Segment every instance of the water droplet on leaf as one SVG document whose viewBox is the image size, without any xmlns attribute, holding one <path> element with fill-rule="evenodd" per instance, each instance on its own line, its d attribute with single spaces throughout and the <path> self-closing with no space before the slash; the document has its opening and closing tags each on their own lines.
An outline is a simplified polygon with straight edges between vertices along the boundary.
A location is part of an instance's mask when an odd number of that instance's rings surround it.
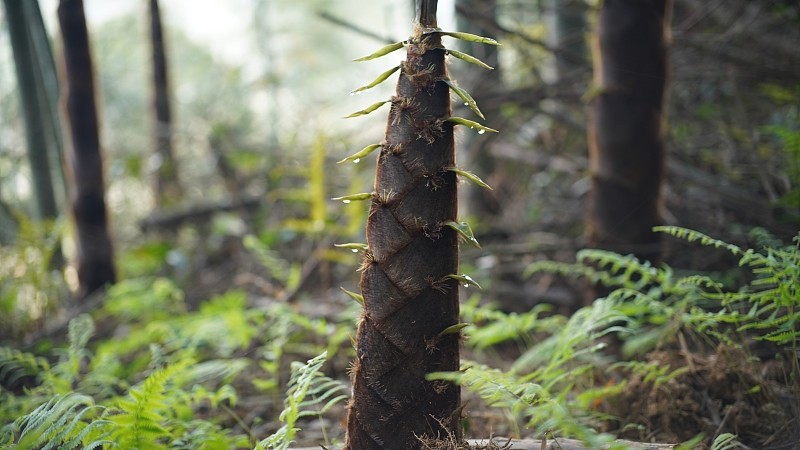
<svg viewBox="0 0 800 450">
<path fill-rule="evenodd" d="M 360 158 L 357 158 L 353 160 L 354 165 L 355 164 L 358 164 L 361 160 Z"/>
<path fill-rule="evenodd" d="M 345 199 L 341 201 L 343 202 L 341 203 L 347 204 L 351 203 L 351 200 L 347 199 Z"/>
<path fill-rule="evenodd" d="M 484 131 L 486 130 L 482 129 L 478 131 L 478 134 L 483 134 L 486 132 Z"/>
</svg>

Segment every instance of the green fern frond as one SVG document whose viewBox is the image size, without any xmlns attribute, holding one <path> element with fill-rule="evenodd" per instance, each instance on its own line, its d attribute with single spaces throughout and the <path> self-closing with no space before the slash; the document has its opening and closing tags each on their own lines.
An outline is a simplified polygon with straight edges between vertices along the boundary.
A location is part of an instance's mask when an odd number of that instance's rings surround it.
<svg viewBox="0 0 800 450">
<path fill-rule="evenodd" d="M 700 288 L 709 289 L 713 290 L 719 293 L 723 289 L 724 285 L 714 280 L 707 276 L 703 275 L 691 275 L 679 279 L 676 281 L 676 285 L 681 286 L 692 286 Z"/>
<path fill-rule="evenodd" d="M 640 289 L 652 283 L 664 284 L 667 280 L 666 273 L 654 267 L 647 261 L 640 261 L 632 256 L 623 256 L 610 251 L 594 249 L 587 249 L 577 252 L 576 259 L 580 262 L 596 266 L 608 274 L 612 285 Z"/>
<path fill-rule="evenodd" d="M 303 417 L 320 415 L 327 411 L 333 406 L 345 399 L 343 384 L 326 376 L 321 373 L 321 367 L 327 360 L 327 351 L 309 360 L 304 364 L 297 362 L 292 362 L 292 372 L 288 386 L 287 396 L 284 402 L 284 409 L 278 418 L 285 423 L 279 430 L 258 443 L 256 449 L 266 449 L 285 450 L 293 441 L 298 428 L 295 427 L 297 420 Z"/>
<path fill-rule="evenodd" d="M 537 261 L 527 266 L 523 272 L 523 277 L 527 278 L 536 273 L 545 272 L 575 278 L 585 278 L 594 283 L 599 283 L 605 285 L 612 285 L 612 279 L 610 275 L 603 271 L 596 270 L 595 268 L 580 264 L 574 264 L 551 261 Z"/>
<path fill-rule="evenodd" d="M 554 432 L 559 435 L 574 436 L 589 444 L 593 448 L 599 448 L 613 440 L 611 435 L 597 432 L 587 425 L 581 416 L 582 412 L 572 404 L 566 401 L 568 388 L 559 392 L 546 385 L 535 382 L 531 375 L 521 376 L 513 372 L 506 372 L 469 361 L 462 361 L 461 372 L 442 372 L 429 374 L 427 378 L 431 380 L 446 380 L 460 385 L 477 394 L 489 405 L 505 409 L 514 417 L 525 418 L 528 426 L 540 432 Z M 613 391 L 615 387 L 610 385 L 603 392 Z M 564 386 L 570 386 L 568 381 Z"/>
<path fill-rule="evenodd" d="M 84 356 L 83 352 L 89 340 L 94 333 L 95 329 L 94 324 L 90 316 L 86 314 L 83 314 L 70 321 L 68 328 L 69 353 L 70 359 L 78 359 Z"/>
<path fill-rule="evenodd" d="M 527 344 L 533 344 L 529 341 L 525 342 L 527 338 L 538 332 L 551 332 L 557 329 L 558 325 L 563 323 L 559 317 L 541 317 L 552 309 L 551 305 L 541 304 L 536 306 L 529 311 L 524 313 L 504 312 L 487 308 L 476 308 L 468 304 L 462 309 L 462 320 L 478 325 L 470 328 L 464 332 L 468 337 L 467 343 L 473 348 L 482 350 L 510 340 L 521 340 Z"/>
<path fill-rule="evenodd" d="M 665 233 L 677 238 L 682 239 L 688 242 L 694 242 L 699 241 L 702 245 L 725 249 L 734 255 L 742 255 L 746 252 L 736 245 L 716 239 L 697 231 L 677 226 L 655 226 L 652 231 Z"/>
<path fill-rule="evenodd" d="M 91 397 L 81 394 L 72 393 L 63 396 L 57 395 L 30 413 L 14 422 L 19 434 L 18 442 L 10 448 L 15 449 L 40 448 L 44 450 L 58 449 L 89 448 L 93 448 L 112 443 L 107 437 L 109 421 L 100 419 L 92 420 L 92 416 L 106 408 L 95 405 Z M 91 434 L 93 439 L 87 439 Z"/>
<path fill-rule="evenodd" d="M 48 363 L 44 358 L 38 357 L 32 354 L 8 347 L 0 347 L 0 385 L 10 390 L 15 388 L 25 377 L 38 377 L 40 373 L 48 371 L 50 367 Z"/>
<path fill-rule="evenodd" d="M 108 418 L 117 426 L 112 435 L 121 448 L 150 449 L 156 449 L 163 448 L 159 441 L 170 437 L 170 431 L 161 424 L 167 420 L 163 413 L 167 408 L 165 391 L 168 383 L 176 374 L 185 369 L 189 362 L 185 362 L 160 369 L 152 373 L 142 382 L 140 387 L 132 389 L 129 394 L 129 398 L 118 401 L 117 406 L 121 412 Z"/>
<path fill-rule="evenodd" d="M 43 372 L 44 382 L 53 392 L 64 395 L 72 391 L 73 385 L 78 378 L 80 371 L 82 361 L 90 355 L 85 348 L 95 329 L 94 324 L 91 318 L 88 314 L 83 314 L 70 321 L 68 328 L 68 346 L 66 350 L 62 349 L 59 361 L 51 371 Z"/>
</svg>

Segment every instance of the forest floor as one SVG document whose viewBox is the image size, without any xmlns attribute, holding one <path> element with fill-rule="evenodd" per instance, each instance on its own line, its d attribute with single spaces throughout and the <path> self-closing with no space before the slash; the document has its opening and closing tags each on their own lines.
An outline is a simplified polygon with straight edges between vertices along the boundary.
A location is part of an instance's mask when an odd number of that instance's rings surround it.
<svg viewBox="0 0 800 450">
<path fill-rule="evenodd" d="M 599 431 L 608 432 L 619 438 L 637 442 L 675 444 L 688 441 L 702 434 L 707 444 L 722 433 L 734 433 L 749 448 L 787 450 L 800 448 L 800 403 L 798 399 L 798 386 L 787 379 L 791 369 L 788 362 L 770 358 L 759 359 L 745 350 L 724 346 L 709 350 L 672 348 L 663 348 L 645 355 L 643 362 L 665 364 L 672 368 L 686 368 L 683 373 L 663 384 L 640 378 L 631 378 L 621 392 L 595 404 L 596 412 L 607 414 L 609 418 Z M 506 437 L 539 439 L 543 437 L 523 428 L 506 409 L 491 407 L 474 394 L 463 391 L 465 438 L 486 439 L 493 437 Z M 343 405 L 338 405 L 322 418 L 316 418 L 300 425 L 297 446 L 315 446 L 321 443 L 343 438 L 346 411 Z M 251 417 L 255 414 L 263 414 L 265 409 L 280 409 L 278 397 L 259 402 L 259 395 L 243 385 L 237 387 L 240 397 L 250 399 L 238 408 L 240 417 Z M 347 383 L 346 360 L 330 361 L 333 374 Z M 622 374 L 611 371 L 597 374 L 596 378 L 598 386 L 619 381 Z M 494 356 L 501 360 L 493 361 L 499 366 L 510 364 L 519 353 L 510 348 Z M 279 423 L 266 423 L 261 435 L 277 430 Z M 559 436 L 549 435 L 549 439 L 557 442 Z M 468 350 L 463 357 L 472 358 Z M 306 305 L 309 310 L 317 309 L 312 305 Z"/>
<path fill-rule="evenodd" d="M 679 334 L 678 339 L 640 357 L 640 361 L 680 369 L 679 374 L 665 382 L 637 377 L 628 380 L 622 392 L 594 403 L 595 412 L 607 415 L 599 429 L 625 439 L 641 442 L 675 444 L 703 435 L 706 448 L 721 433 L 734 433 L 745 448 L 774 449 L 800 449 L 800 391 L 796 380 L 789 380 L 793 362 L 775 357 L 775 348 L 754 342 L 737 347 L 710 342 L 700 336 Z M 581 223 L 586 180 L 580 177 L 586 160 L 550 155 L 540 160 L 525 162 L 551 177 L 543 183 L 541 195 L 528 195 L 529 185 L 514 179 L 513 168 L 493 182 L 498 196 L 520 199 L 519 207 L 509 208 L 488 227 L 477 229 L 482 250 L 463 249 L 462 263 L 479 272 L 480 278 L 492 285 L 481 293 L 482 299 L 506 311 L 524 312 L 541 303 L 553 304 L 553 312 L 568 315 L 588 303 L 585 285 L 548 274 L 526 278 L 521 275 L 530 263 L 541 260 L 574 261 L 575 252 L 584 246 Z M 747 247 L 748 241 L 746 223 L 766 227 L 783 238 L 792 236 L 792 226 L 775 221 L 762 210 L 767 201 L 740 185 L 713 183 L 687 164 L 672 160 L 666 203 L 668 222 L 699 230 Z M 256 305 L 287 295 L 268 283 L 253 258 L 233 245 L 223 256 L 209 259 L 186 283 L 189 304 L 233 288 L 248 290 Z M 358 280 L 353 268 L 341 267 L 314 256 L 305 258 L 301 291 L 291 294 L 291 307 L 311 317 L 334 318 L 344 309 L 338 285 L 353 289 Z M 465 438 L 485 439 L 492 437 L 539 438 L 502 408 L 493 408 L 465 390 Z M 736 259 L 722 251 L 703 249 L 675 239 L 666 243 L 665 261 L 673 267 L 705 273 L 716 272 L 728 277 L 738 275 L 719 271 L 738 266 Z M 297 445 L 303 447 L 343 438 L 345 408 L 340 404 L 324 416 L 302 424 Z M 241 398 L 250 399 L 237 407 L 238 416 L 246 419 L 280 408 L 280 398 L 264 399 L 246 386 L 236 386 Z M 513 344 L 493 353 L 491 366 L 508 367 L 524 350 Z M 348 383 L 347 370 L 351 348 L 328 363 L 329 374 Z M 610 371 L 595 373 L 596 387 L 620 382 L 621 373 Z M 259 435 L 277 428 L 275 423 L 265 423 Z M 513 155 L 505 154 L 511 168 L 515 163 Z M 473 358 L 469 349 L 465 349 L 462 358 Z M 539 211 L 538 217 L 531 221 L 530 211 Z M 518 224 L 535 224 L 534 228 L 521 228 Z"/>
<path fill-rule="evenodd" d="M 680 370 L 679 375 L 665 382 L 637 377 L 628 379 L 623 391 L 593 403 L 594 412 L 606 415 L 608 419 L 599 424 L 599 431 L 611 433 L 621 439 L 649 443 L 674 444 L 688 441 L 702 434 L 706 448 L 721 433 L 734 433 L 747 448 L 786 450 L 800 448 L 800 404 L 797 385 L 788 379 L 792 369 L 790 361 L 775 358 L 775 348 L 754 343 L 745 348 L 710 343 L 697 336 L 680 335 L 678 340 L 640 357 L 641 361 Z M 233 288 L 250 290 L 256 308 L 279 300 L 264 296 L 265 284 L 252 282 L 259 277 L 257 264 L 245 253 L 237 253 L 234 258 L 221 259 L 218 265 L 206 265 L 190 285 L 189 298 L 200 299 Z M 491 407 L 473 393 L 463 390 L 465 437 L 472 439 L 503 437 L 542 439 L 505 409 Z M 331 286 L 321 290 L 319 267 L 310 274 L 317 282 L 308 281 L 308 288 L 317 288 L 314 295 L 300 295 L 290 303 L 292 308 L 310 318 L 323 318 L 332 322 L 345 309 L 337 289 Z M 343 439 L 346 410 L 340 403 L 325 415 L 302 423 L 296 446 L 308 447 Z M 235 411 L 247 424 L 256 416 L 277 418 L 283 398 L 265 396 L 247 383 L 248 375 L 244 374 L 236 388 L 241 401 Z M 564 285 L 561 279 L 544 287 L 541 282 L 533 291 L 576 304 L 582 303 L 578 288 Z M 342 350 L 326 365 L 326 373 L 350 385 L 347 372 L 352 352 L 349 342 L 344 342 Z M 500 347 L 489 355 L 486 364 L 501 368 L 509 367 L 524 349 L 515 344 Z M 628 375 L 613 370 L 595 373 L 596 387 L 610 386 Z M 275 431 L 281 425 L 273 420 L 250 432 L 263 436 Z M 476 355 L 466 347 L 461 358 L 487 360 L 487 355 Z M 287 352 L 283 366 L 289 369 L 288 361 L 308 358 Z M 557 444 L 558 436 L 548 434 L 547 439 Z M 289 378 L 288 370 L 280 376 L 284 382 Z"/>
</svg>

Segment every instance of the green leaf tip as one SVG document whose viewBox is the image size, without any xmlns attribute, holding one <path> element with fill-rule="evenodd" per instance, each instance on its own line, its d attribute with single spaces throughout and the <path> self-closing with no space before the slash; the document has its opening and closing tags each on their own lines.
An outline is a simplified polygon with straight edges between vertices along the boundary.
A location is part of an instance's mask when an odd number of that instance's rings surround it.
<svg viewBox="0 0 800 450">
<path fill-rule="evenodd" d="M 438 334 L 439 337 L 451 334 L 456 334 L 460 332 L 460 331 L 468 326 L 473 325 L 470 323 L 459 323 L 448 327 Z"/>
<path fill-rule="evenodd" d="M 347 243 L 343 244 L 334 244 L 334 247 L 339 248 L 343 248 L 352 250 L 354 252 L 362 251 L 366 251 L 368 249 L 368 245 L 363 243 Z"/>
<path fill-rule="evenodd" d="M 332 198 L 332 200 L 337 201 L 341 201 L 344 203 L 348 204 L 354 201 L 361 201 L 373 198 L 372 197 L 372 193 L 359 193 L 345 196 Z"/>
<path fill-rule="evenodd" d="M 464 118 L 458 117 L 451 117 L 447 119 L 447 121 L 460 125 L 466 126 L 472 129 L 477 129 L 479 134 L 484 134 L 485 132 L 489 132 L 498 133 L 498 130 L 493 129 L 485 126 L 477 122 L 469 120 Z"/>
<path fill-rule="evenodd" d="M 350 161 L 357 163 L 363 158 L 367 156 L 374 151 L 382 146 L 382 144 L 371 144 L 358 152 L 344 159 L 337 162 L 339 164 Z"/>
<path fill-rule="evenodd" d="M 359 62 L 366 61 L 378 58 L 384 56 L 397 50 L 403 47 L 406 43 L 406 41 L 402 41 L 396 43 L 390 44 L 383 47 L 371 54 L 360 58 L 355 59 L 354 61 Z"/>
<path fill-rule="evenodd" d="M 463 40 L 470 42 L 480 43 L 497 46 L 501 45 L 499 42 L 491 38 L 481 36 L 469 33 L 461 32 L 453 32 L 439 31 L 440 34 Z"/>
<path fill-rule="evenodd" d="M 454 167 L 451 167 L 446 170 L 448 170 L 455 173 L 471 181 L 477 185 L 481 187 L 486 189 L 493 190 L 493 188 L 486 183 L 478 176 L 471 172 Z"/>
<path fill-rule="evenodd" d="M 494 70 L 494 67 L 490 66 L 484 62 L 477 58 L 471 55 L 455 50 L 447 49 L 447 53 L 452 56 L 462 60 L 469 63 L 475 64 L 488 70 Z"/>
<path fill-rule="evenodd" d="M 366 85 L 360 87 L 354 90 L 349 94 L 353 95 L 368 90 L 378 85 L 384 81 L 388 78 L 395 72 L 400 69 L 400 66 L 398 65 L 386 71 L 381 74 L 374 80 L 370 83 Z"/>
<path fill-rule="evenodd" d="M 378 109 L 386 103 L 392 102 L 390 100 L 386 100 L 379 102 L 375 103 L 364 109 L 353 113 L 349 115 L 344 117 L 344 119 L 357 117 L 361 116 L 366 115 Z"/>
<path fill-rule="evenodd" d="M 467 106 L 481 118 L 485 120 L 485 117 L 479 109 L 476 102 L 472 96 L 464 89 L 457 86 L 452 80 L 446 79 L 442 81 L 444 81 L 463 101 L 466 106 Z"/>
<path fill-rule="evenodd" d="M 448 226 L 460 234 L 466 241 L 472 245 L 477 248 L 481 248 L 480 244 L 476 239 L 468 223 L 462 222 L 449 221 L 442 224 Z"/>
<path fill-rule="evenodd" d="M 342 287 L 340 287 L 340 291 L 341 290 L 350 297 L 355 300 L 361 304 L 363 304 L 364 303 L 364 299 L 362 295 L 348 290 Z"/>
<path fill-rule="evenodd" d="M 476 286 L 479 290 L 483 288 L 472 278 L 468 275 L 464 274 L 460 275 L 455 274 L 447 275 L 448 278 L 455 279 L 465 287 L 472 286 Z"/>
</svg>

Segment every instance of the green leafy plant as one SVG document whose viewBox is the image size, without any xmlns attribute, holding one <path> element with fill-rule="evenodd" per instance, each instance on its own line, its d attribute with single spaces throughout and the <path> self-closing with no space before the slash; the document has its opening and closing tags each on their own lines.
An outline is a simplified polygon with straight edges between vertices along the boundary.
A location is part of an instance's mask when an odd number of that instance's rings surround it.
<svg viewBox="0 0 800 450">
<path fill-rule="evenodd" d="M 321 368 L 327 360 L 327 351 L 309 360 L 304 364 L 297 362 L 292 362 L 292 374 L 289 382 L 283 410 L 279 418 L 284 424 L 279 430 L 258 443 L 256 450 L 266 449 L 285 450 L 294 440 L 296 433 L 300 430 L 296 427 L 298 420 L 310 416 L 320 416 L 338 403 L 346 399 L 344 384 L 340 382 L 329 378 L 321 373 Z"/>
<path fill-rule="evenodd" d="M 568 318 L 547 314 L 547 307 L 539 307 L 525 313 L 505 313 L 471 302 L 463 308 L 463 318 L 474 324 L 464 329 L 468 344 L 477 351 L 476 355 L 504 342 L 519 342 L 524 351 L 508 369 L 502 371 L 474 361 L 463 361 L 461 371 L 430 374 L 429 379 L 454 381 L 480 396 L 489 404 L 506 410 L 508 416 L 536 432 L 576 437 L 590 446 L 609 445 L 613 448 L 625 448 L 619 443 L 613 443 L 613 436 L 596 431 L 608 417 L 593 406 L 599 402 L 623 392 L 627 384 L 625 373 L 657 386 L 666 384 L 685 373 L 690 368 L 637 360 L 637 356 L 677 341 L 682 334 L 690 334 L 709 344 L 741 345 L 747 336 L 777 344 L 794 369 L 787 377 L 787 384 L 799 377 L 797 357 L 800 298 L 800 235 L 795 237 L 793 245 L 784 246 L 762 230 L 754 230 L 754 237 L 765 245 L 762 250 L 744 249 L 695 231 L 676 227 L 658 227 L 658 231 L 692 242 L 721 249 L 739 257 L 739 268 L 747 273 L 747 281 L 739 287 L 726 285 L 705 274 L 680 274 L 666 265 L 658 268 L 630 257 L 599 250 L 582 250 L 578 254 L 579 263 L 538 262 L 531 265 L 525 274 L 541 271 L 585 278 L 612 287 L 610 294 L 581 309 Z M 633 358 L 620 361 L 600 351 L 610 342 L 620 342 L 622 354 Z M 714 440 L 714 448 L 737 448 L 736 436 L 723 433 Z M 623 377 L 609 378 L 599 375 L 610 369 Z M 701 435 L 683 445 L 690 449 L 702 440 Z"/>
<path fill-rule="evenodd" d="M 594 399 L 612 395 L 625 387 L 624 382 L 598 387 L 594 386 L 593 374 L 604 362 L 597 352 L 605 346 L 600 340 L 603 336 L 616 332 L 630 331 L 631 323 L 621 311 L 621 300 L 607 299 L 582 309 L 568 319 L 554 315 L 539 322 L 540 308 L 524 314 L 506 313 L 479 308 L 464 315 L 477 320 L 477 326 L 464 329 L 469 344 L 480 350 L 513 339 L 534 343 L 506 372 L 471 361 L 463 361 L 461 372 L 435 373 L 428 376 L 433 380 L 446 380 L 455 382 L 476 393 L 490 405 L 507 410 L 509 417 L 540 433 L 551 432 L 565 436 L 577 437 L 593 447 L 608 444 L 614 440 L 612 435 L 595 432 L 592 426 L 599 424 L 603 416 L 590 408 Z M 551 336 L 542 339 L 533 337 L 542 334 Z"/>
<path fill-rule="evenodd" d="M 34 326 L 43 322 L 61 306 L 59 298 L 68 298 L 69 291 L 63 276 L 57 269 L 57 258 L 60 258 L 60 243 L 64 233 L 64 223 L 60 221 L 49 221 L 37 222 L 18 212 L 14 217 L 17 227 L 17 231 L 13 245 L 0 246 L 0 331 L 0 337 L 11 340 L 23 338 Z"/>
<path fill-rule="evenodd" d="M 162 448 L 158 440 L 170 438 L 171 434 L 162 424 L 166 419 L 164 412 L 168 407 L 165 392 L 168 383 L 173 375 L 186 367 L 182 364 L 176 364 L 156 371 L 147 377 L 139 388 L 135 388 L 130 391 L 128 398 L 120 400 L 116 403 L 121 413 L 111 415 L 110 420 L 117 426 L 112 436 L 117 444 L 123 448 L 152 449 Z"/>
<path fill-rule="evenodd" d="M 42 450 L 83 448 L 87 450 L 114 443 L 108 437 L 109 420 L 95 419 L 105 408 L 94 404 L 92 398 L 81 394 L 72 393 L 63 396 L 57 395 L 31 412 L 15 421 L 12 425 L 4 427 L 0 432 L 0 448 L 19 449 L 41 448 Z M 18 436 L 14 445 L 14 436 Z"/>
<path fill-rule="evenodd" d="M 0 353 L 0 367 L 6 383 L 25 381 L 26 391 L 0 390 L 0 416 L 5 422 L 0 442 L 14 449 L 36 448 L 37 442 L 48 444 L 47 448 L 92 448 L 109 445 L 119 448 L 156 448 L 215 449 L 248 448 L 249 440 L 246 436 L 236 435 L 222 427 L 218 418 L 210 420 L 197 418 L 195 412 L 199 408 L 224 408 L 226 404 L 235 405 L 237 398 L 236 391 L 230 384 L 250 363 L 241 358 L 210 359 L 198 362 L 195 357 L 202 354 L 199 347 L 190 345 L 191 340 L 182 340 L 183 348 L 170 347 L 171 340 L 164 340 L 165 347 L 150 339 L 136 338 L 137 344 L 148 350 L 151 370 L 145 380 L 135 384 L 127 377 L 141 376 L 121 370 L 119 359 L 127 356 L 104 350 L 93 352 L 88 345 L 96 327 L 87 314 L 72 321 L 69 326 L 69 346 L 57 351 L 60 355 L 58 361 L 51 366 L 43 359 L 28 353 L 3 349 Z M 130 350 L 140 352 L 139 348 L 132 346 Z"/>
<path fill-rule="evenodd" d="M 0 347 L 0 384 L 3 388 L 11 391 L 19 389 L 23 387 L 30 382 L 37 382 L 40 374 L 49 370 L 50 366 L 46 359 L 27 352 L 8 347 Z"/>
</svg>

